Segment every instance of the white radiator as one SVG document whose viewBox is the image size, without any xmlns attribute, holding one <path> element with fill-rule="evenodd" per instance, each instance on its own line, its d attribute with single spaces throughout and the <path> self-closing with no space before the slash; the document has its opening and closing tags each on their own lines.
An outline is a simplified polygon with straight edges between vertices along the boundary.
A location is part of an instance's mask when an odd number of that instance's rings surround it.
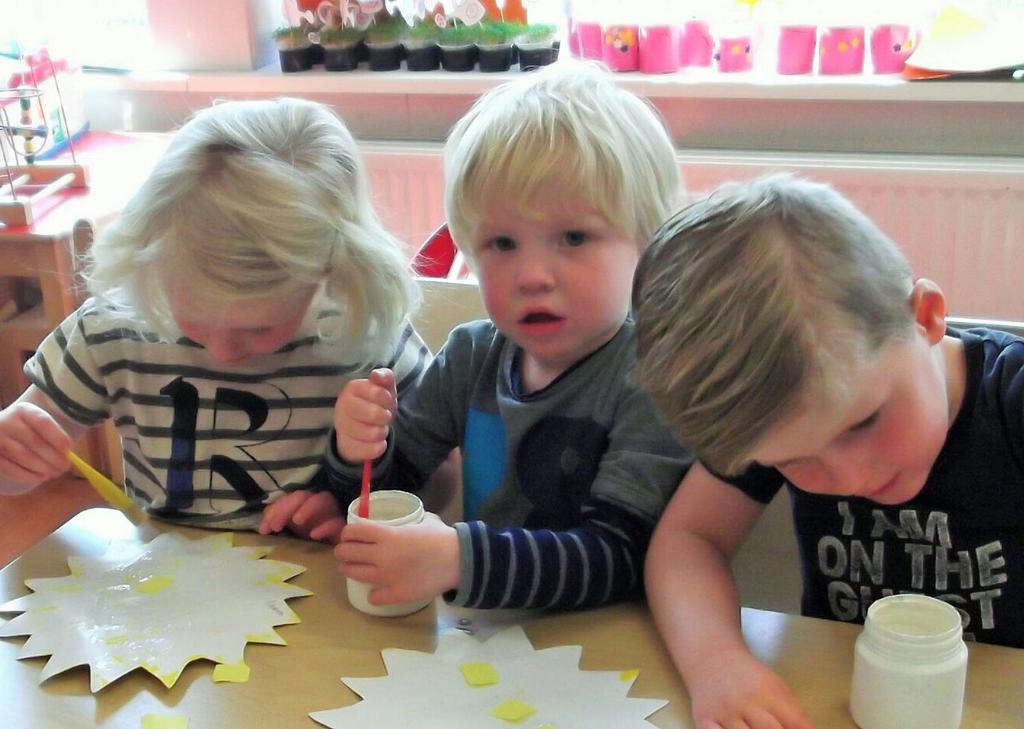
<svg viewBox="0 0 1024 729">
<path fill-rule="evenodd" d="M 917 275 L 933 279 L 944 289 L 952 312 L 959 316 L 1024 321 L 1024 158 L 1014 158 L 825 154 L 772 154 L 703 150 L 682 152 L 679 159 L 689 193 L 697 194 L 730 179 L 744 179 L 772 171 L 785 170 L 832 184 L 877 222 L 904 249 Z M 415 250 L 443 220 L 441 145 L 405 144 L 366 144 L 364 149 L 379 213 L 388 228 Z"/>
</svg>

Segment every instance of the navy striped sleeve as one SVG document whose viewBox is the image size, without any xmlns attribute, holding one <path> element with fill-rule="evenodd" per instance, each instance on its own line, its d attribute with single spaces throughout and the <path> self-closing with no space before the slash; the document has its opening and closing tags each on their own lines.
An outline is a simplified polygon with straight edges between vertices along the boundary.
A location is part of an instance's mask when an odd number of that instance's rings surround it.
<svg viewBox="0 0 1024 729">
<path fill-rule="evenodd" d="M 515 608 L 570 609 L 596 606 L 617 600 L 633 592 L 640 583 L 643 558 L 653 530 L 653 523 L 608 503 L 594 499 L 584 506 L 585 519 L 580 526 L 566 531 L 514 528 L 494 529 L 479 521 L 456 524 L 462 556 L 462 580 L 458 588 L 445 596 L 453 604 L 472 608 L 495 609 Z"/>
</svg>

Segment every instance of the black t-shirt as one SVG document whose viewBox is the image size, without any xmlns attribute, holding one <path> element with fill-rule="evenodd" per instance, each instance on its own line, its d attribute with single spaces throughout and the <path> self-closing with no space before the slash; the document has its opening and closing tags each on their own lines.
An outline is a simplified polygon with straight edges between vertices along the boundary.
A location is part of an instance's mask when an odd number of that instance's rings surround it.
<svg viewBox="0 0 1024 729">
<path fill-rule="evenodd" d="M 963 404 L 921 492 L 912 501 L 896 505 L 882 505 L 866 499 L 808 494 L 788 484 L 803 573 L 802 613 L 809 616 L 862 622 L 868 606 L 876 599 L 895 592 L 922 593 L 938 597 L 959 608 L 966 638 L 1024 648 L 1024 339 L 991 330 L 975 329 L 948 333 L 963 340 L 967 363 L 967 379 Z M 738 477 L 726 479 L 756 501 L 767 503 L 785 482 L 781 472 L 756 465 Z"/>
</svg>

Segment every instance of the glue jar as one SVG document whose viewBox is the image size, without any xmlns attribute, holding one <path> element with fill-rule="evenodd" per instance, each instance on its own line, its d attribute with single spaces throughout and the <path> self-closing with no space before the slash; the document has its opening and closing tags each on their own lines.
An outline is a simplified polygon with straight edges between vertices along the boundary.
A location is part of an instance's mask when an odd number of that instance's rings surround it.
<svg viewBox="0 0 1024 729">
<path fill-rule="evenodd" d="M 861 729 L 957 729 L 961 722 L 967 666 L 967 649 L 963 640 L 960 614 L 953 606 L 935 598 L 914 594 L 901 594 L 880 598 L 869 607 L 863 629 L 856 642 L 850 706 L 853 719 Z"/>
<path fill-rule="evenodd" d="M 423 521 L 425 514 L 424 506 L 419 498 L 414 494 L 395 490 L 383 490 L 370 493 L 369 506 L 369 520 L 392 526 L 400 526 L 418 524 Z M 419 611 L 434 601 L 429 599 L 386 605 L 376 605 L 369 602 L 369 595 L 372 585 L 347 578 L 346 583 L 347 594 L 351 605 L 362 612 L 371 615 L 389 617 L 403 616 Z M 348 524 L 363 520 L 358 514 L 359 498 L 351 502 L 348 511 Z"/>
</svg>

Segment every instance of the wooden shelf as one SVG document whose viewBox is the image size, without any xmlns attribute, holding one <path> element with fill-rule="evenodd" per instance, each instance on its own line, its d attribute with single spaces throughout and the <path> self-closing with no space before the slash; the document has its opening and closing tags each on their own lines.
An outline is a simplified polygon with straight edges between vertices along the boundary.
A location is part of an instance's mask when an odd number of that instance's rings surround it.
<svg viewBox="0 0 1024 729">
<path fill-rule="evenodd" d="M 46 319 L 42 305 L 37 305 L 7 320 L 0 323 L 0 341 L 5 347 L 13 343 L 18 347 L 21 342 L 32 341 L 32 348 L 38 345 L 51 329 Z"/>
</svg>

